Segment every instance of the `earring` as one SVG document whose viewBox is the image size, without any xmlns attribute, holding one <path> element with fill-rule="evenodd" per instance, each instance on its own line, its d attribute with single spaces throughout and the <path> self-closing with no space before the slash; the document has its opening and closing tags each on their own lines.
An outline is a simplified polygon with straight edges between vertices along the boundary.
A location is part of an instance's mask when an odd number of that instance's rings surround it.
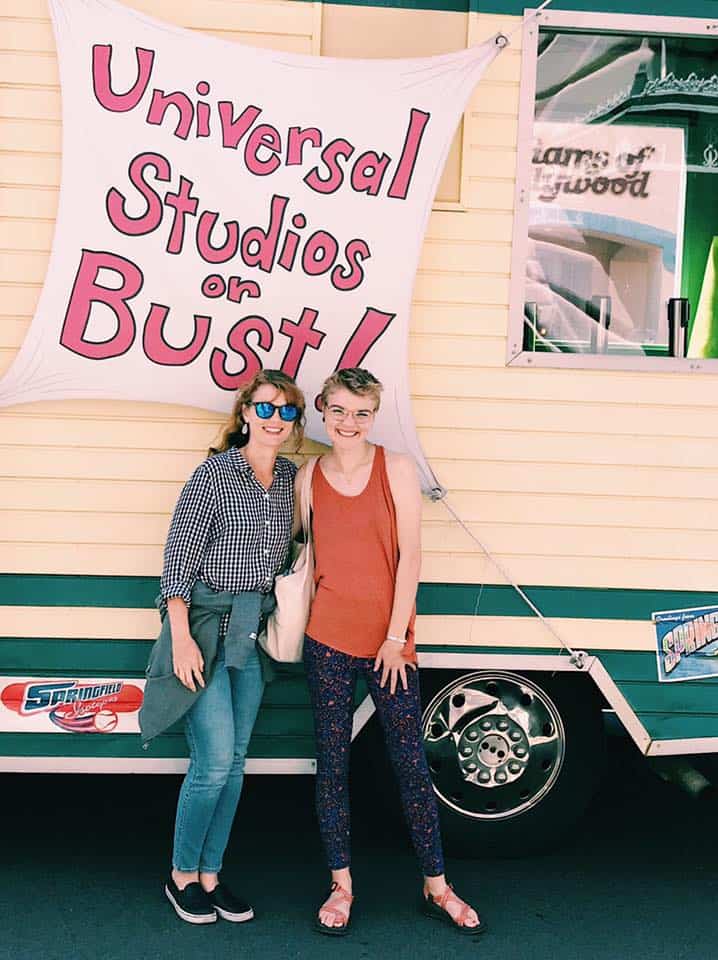
<svg viewBox="0 0 718 960">
<path fill-rule="evenodd" d="M 249 430 L 248 423 L 244 422 L 240 432 L 244 436 L 248 435 Z"/>
</svg>

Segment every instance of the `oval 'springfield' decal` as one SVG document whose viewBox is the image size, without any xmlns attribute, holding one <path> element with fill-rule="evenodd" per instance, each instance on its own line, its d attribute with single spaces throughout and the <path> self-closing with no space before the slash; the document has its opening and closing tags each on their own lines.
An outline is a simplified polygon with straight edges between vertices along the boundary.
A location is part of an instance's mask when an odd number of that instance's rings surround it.
<svg viewBox="0 0 718 960">
<path fill-rule="evenodd" d="M 138 733 L 137 715 L 143 699 L 144 680 L 103 679 L 21 678 L 0 676 L 0 732 L 61 732 L 100 733 Z"/>
</svg>

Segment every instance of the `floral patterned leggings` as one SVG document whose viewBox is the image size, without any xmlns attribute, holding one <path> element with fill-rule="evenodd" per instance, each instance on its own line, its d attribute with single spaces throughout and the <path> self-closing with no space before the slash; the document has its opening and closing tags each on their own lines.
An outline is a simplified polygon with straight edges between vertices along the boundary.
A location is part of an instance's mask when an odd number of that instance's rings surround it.
<svg viewBox="0 0 718 960">
<path fill-rule="evenodd" d="M 316 804 L 321 836 L 330 870 L 348 868 L 350 861 L 349 763 L 355 684 L 359 673 L 363 674 L 381 722 L 389 755 L 399 787 L 402 804 L 412 841 L 424 875 L 429 877 L 443 874 L 444 867 L 437 807 L 421 737 L 421 713 L 418 673 L 407 669 L 407 690 L 399 683 L 395 694 L 390 694 L 388 682 L 383 689 L 379 685 L 381 673 L 373 671 L 374 659 L 354 657 L 316 642 L 307 636 L 304 645 L 304 659 L 314 717 L 317 752 Z"/>
</svg>

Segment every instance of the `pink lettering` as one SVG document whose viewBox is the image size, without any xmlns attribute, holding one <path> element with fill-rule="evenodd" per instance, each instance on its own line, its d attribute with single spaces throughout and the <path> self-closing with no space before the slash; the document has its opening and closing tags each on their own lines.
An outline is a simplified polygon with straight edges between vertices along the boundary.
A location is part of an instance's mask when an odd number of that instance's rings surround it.
<svg viewBox="0 0 718 960">
<path fill-rule="evenodd" d="M 259 286 L 254 280 L 242 281 L 240 277 L 232 276 L 229 280 L 227 295 L 227 299 L 232 302 L 240 303 L 245 294 L 250 298 L 259 298 L 262 294 Z"/>
<path fill-rule="evenodd" d="M 213 348 L 210 358 L 210 373 L 215 383 L 220 389 L 235 390 L 254 376 L 262 367 L 261 361 L 254 350 L 245 342 L 249 333 L 256 333 L 259 347 L 268 352 L 272 347 L 273 337 L 271 326 L 263 317 L 250 315 L 237 322 L 230 330 L 227 341 L 230 348 L 240 355 L 244 362 L 241 371 L 231 374 L 226 367 L 227 353 L 219 348 Z"/>
<path fill-rule="evenodd" d="M 222 144 L 224 148 L 236 149 L 239 143 L 252 125 L 262 112 L 261 108 L 254 106 L 247 106 L 238 117 L 234 119 L 234 107 L 231 101 L 221 101 L 217 103 L 220 116 L 222 135 Z"/>
<path fill-rule="evenodd" d="M 171 177 L 170 163 L 161 155 L 153 153 L 145 153 L 134 157 L 129 166 L 129 178 L 131 183 L 145 199 L 147 206 L 146 212 L 137 217 L 129 216 L 126 211 L 126 197 L 114 187 L 108 191 L 106 199 L 106 209 L 109 220 L 118 231 L 126 235 L 135 236 L 147 234 L 158 227 L 162 219 L 162 202 L 159 196 L 145 181 L 144 172 L 147 167 L 153 168 L 157 179 L 163 181 L 169 181 Z"/>
<path fill-rule="evenodd" d="M 194 315 L 194 332 L 190 343 L 182 348 L 175 348 L 166 341 L 164 334 L 166 321 L 170 310 L 168 306 L 152 303 L 146 319 L 143 335 L 143 348 L 146 355 L 152 362 L 164 366 L 184 366 L 193 362 L 205 346 L 210 330 L 211 318 L 203 315 Z"/>
<path fill-rule="evenodd" d="M 226 285 L 224 279 L 218 274 L 211 274 L 206 277 L 203 282 L 201 288 L 202 294 L 208 298 L 218 298 L 224 296 L 226 289 Z"/>
<path fill-rule="evenodd" d="M 67 349 L 86 358 L 98 360 L 121 356 L 129 350 L 135 340 L 136 330 L 134 317 L 128 303 L 142 288 L 144 278 L 140 269 L 132 262 L 120 256 L 104 251 L 83 250 L 81 259 L 67 308 L 60 337 L 60 344 Z M 89 340 L 86 336 L 93 303 L 103 303 L 114 313 L 117 320 L 117 329 L 109 339 L 103 341 Z M 120 287 L 103 287 L 97 281 L 100 269 L 113 270 L 121 279 Z"/>
<path fill-rule="evenodd" d="M 326 335 L 323 331 L 315 329 L 314 324 L 318 316 L 318 311 L 312 308 L 304 307 L 298 322 L 294 322 L 286 318 L 282 318 L 279 332 L 290 338 L 290 343 L 281 364 L 281 371 L 295 379 L 307 348 L 310 347 L 315 350 L 319 348 Z"/>
<path fill-rule="evenodd" d="M 277 154 L 281 151 L 281 139 L 277 129 L 267 124 L 261 124 L 254 129 L 248 138 L 244 153 L 245 164 L 250 172 L 258 176 L 265 176 L 275 171 L 282 164 Z M 269 158 L 262 160 L 257 155 L 262 148 L 269 150 L 272 154 Z"/>
<path fill-rule="evenodd" d="M 351 186 L 357 192 L 364 192 L 372 196 L 378 195 L 388 167 L 392 159 L 386 154 L 379 155 L 371 150 L 362 154 L 354 163 L 351 176 Z"/>
<path fill-rule="evenodd" d="M 181 175 L 179 187 L 177 193 L 167 192 L 164 199 L 166 206 L 173 207 L 175 211 L 166 249 L 170 254 L 177 254 L 181 252 L 184 242 L 185 220 L 187 214 L 195 215 L 198 204 L 198 199 L 191 196 L 192 182 Z"/>
<path fill-rule="evenodd" d="M 241 244 L 241 254 L 246 266 L 257 267 L 266 272 L 271 272 L 273 266 L 286 207 L 289 201 L 287 197 L 274 195 L 271 202 L 270 221 L 266 231 L 257 226 L 248 228 L 243 234 Z"/>
<path fill-rule="evenodd" d="M 206 261 L 212 263 L 222 263 L 232 258 L 237 252 L 239 245 L 239 225 L 237 221 L 229 221 L 224 223 L 225 235 L 225 242 L 219 248 L 211 244 L 211 235 L 219 217 L 219 213 L 206 210 L 199 216 L 196 235 L 196 243 L 199 254 Z"/>
<path fill-rule="evenodd" d="M 322 133 L 316 128 L 312 127 L 308 128 L 290 127 L 288 130 L 288 137 L 286 163 L 288 165 L 301 165 L 303 162 L 303 150 L 305 142 L 310 142 L 314 148 L 320 147 L 322 143 Z"/>
<path fill-rule="evenodd" d="M 112 45 L 94 45 L 92 52 L 92 66 L 93 88 L 95 97 L 102 107 L 113 112 L 127 112 L 136 107 L 144 94 L 149 82 L 153 67 L 154 51 L 143 48 L 135 48 L 138 71 L 137 78 L 132 86 L 125 94 L 115 94 L 111 88 L 110 68 L 112 53 Z"/>
<path fill-rule="evenodd" d="M 349 265 L 349 269 L 342 265 L 337 265 L 333 270 L 331 276 L 332 285 L 338 290 L 347 291 L 355 289 L 363 282 L 364 274 L 361 263 L 372 256 L 367 244 L 363 239 L 355 238 L 348 242 L 345 249 L 345 256 Z"/>
<path fill-rule="evenodd" d="M 347 140 L 339 138 L 332 141 L 322 150 L 321 159 L 328 171 L 328 177 L 320 177 L 318 167 L 314 167 L 304 178 L 304 182 L 312 189 L 319 193 L 328 194 L 335 192 L 343 183 L 344 173 L 339 163 L 339 158 L 349 159 L 354 152 L 354 148 Z"/>
<path fill-rule="evenodd" d="M 338 243 L 332 235 L 322 229 L 312 234 L 305 246 L 302 256 L 302 267 L 305 273 L 310 276 L 322 275 L 332 268 L 338 252 Z"/>
<path fill-rule="evenodd" d="M 191 130 L 194 116 L 194 109 L 191 99 L 184 93 L 179 91 L 168 94 L 158 89 L 154 89 L 149 110 L 146 118 L 148 123 L 154 125 L 160 125 L 169 106 L 175 106 L 178 112 L 178 120 L 174 135 L 186 140 Z"/>
<path fill-rule="evenodd" d="M 406 199 L 415 167 L 422 138 L 427 124 L 431 115 L 423 111 L 411 108 L 410 120 L 399 162 L 387 195 L 393 198 Z"/>
</svg>

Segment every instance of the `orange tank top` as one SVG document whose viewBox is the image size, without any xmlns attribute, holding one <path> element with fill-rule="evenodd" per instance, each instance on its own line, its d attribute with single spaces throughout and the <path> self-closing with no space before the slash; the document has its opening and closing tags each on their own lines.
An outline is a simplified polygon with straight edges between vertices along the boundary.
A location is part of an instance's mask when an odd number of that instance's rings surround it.
<svg viewBox="0 0 718 960">
<path fill-rule="evenodd" d="M 313 473 L 312 488 L 316 591 L 306 632 L 314 640 L 336 650 L 358 657 L 374 657 L 386 638 L 392 611 L 399 554 L 395 507 L 389 484 L 383 447 L 376 446 L 370 478 L 363 491 L 356 496 L 346 496 L 335 490 L 325 478 L 319 462 Z M 415 609 L 409 621 L 404 657 L 416 661 L 414 638 Z"/>
</svg>

